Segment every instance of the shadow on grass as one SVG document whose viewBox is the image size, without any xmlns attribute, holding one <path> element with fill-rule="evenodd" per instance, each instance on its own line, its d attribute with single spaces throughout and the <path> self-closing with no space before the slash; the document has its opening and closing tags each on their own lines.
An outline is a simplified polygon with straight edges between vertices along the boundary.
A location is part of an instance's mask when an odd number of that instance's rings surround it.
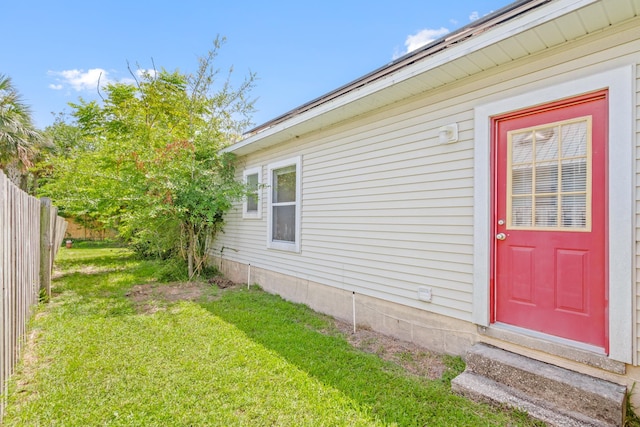
<svg viewBox="0 0 640 427">
<path fill-rule="evenodd" d="M 89 266 L 96 269 L 105 268 L 122 268 L 123 264 L 127 264 L 137 260 L 136 255 L 132 252 L 123 248 L 110 248 L 98 251 L 71 249 L 62 249 L 55 261 L 55 267 L 59 270 L 72 270 L 75 268 L 81 268 Z"/>
<path fill-rule="evenodd" d="M 396 423 L 401 426 L 429 425 L 503 425 L 507 420 L 514 425 L 523 422 L 529 424 L 527 419 L 517 421 L 502 414 L 497 414 L 489 408 L 476 404 L 452 394 L 447 380 L 433 381 L 407 375 L 396 365 L 382 360 L 375 355 L 365 353 L 355 349 L 344 339 L 336 338 L 337 332 L 332 334 L 330 321 L 302 305 L 286 302 L 279 297 L 257 291 L 227 292 L 216 302 L 202 305 L 212 313 L 237 327 L 254 341 L 277 353 L 291 363 L 365 407 L 371 408 L 372 414 L 386 423 Z"/>
<path fill-rule="evenodd" d="M 290 363 L 326 385 L 336 389 L 386 424 L 402 426 L 497 425 L 531 425 L 524 416 L 520 419 L 512 414 L 476 404 L 452 394 L 447 380 L 433 381 L 408 375 L 398 366 L 354 348 L 332 328 L 330 319 L 314 312 L 304 305 L 294 304 L 260 290 L 235 289 L 222 293 L 218 300 L 199 303 L 212 314 L 235 326 L 255 342 L 276 353 Z M 157 269 L 163 264 L 136 260 L 131 253 L 116 251 L 95 250 L 63 254 L 65 276 L 55 282 L 54 289 L 60 309 L 69 314 L 80 316 L 116 316 L 133 314 L 134 307 L 125 294 L 135 285 L 155 280 Z"/>
<path fill-rule="evenodd" d="M 112 253 L 97 253 L 94 249 L 93 257 L 91 253 L 73 254 L 76 258 L 66 259 L 58 267 L 62 272 L 57 274 L 52 283 L 52 295 L 55 299 L 57 305 L 68 314 L 79 316 L 98 316 L 109 317 L 133 314 L 136 310 L 127 296 L 128 290 L 134 285 L 156 281 L 156 274 L 160 263 L 153 261 L 139 261 L 133 254 L 119 250 Z"/>
</svg>

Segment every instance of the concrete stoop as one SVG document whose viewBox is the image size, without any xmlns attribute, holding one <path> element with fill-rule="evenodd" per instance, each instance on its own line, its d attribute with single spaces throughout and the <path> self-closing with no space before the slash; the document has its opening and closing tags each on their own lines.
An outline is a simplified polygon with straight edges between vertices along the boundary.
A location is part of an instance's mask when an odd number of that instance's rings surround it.
<svg viewBox="0 0 640 427">
<path fill-rule="evenodd" d="M 621 385 L 555 366 L 506 351 L 480 342 L 473 346 L 466 356 L 466 370 L 451 381 L 452 391 L 475 400 L 514 407 L 527 412 L 531 417 L 541 420 L 552 426 L 621 426 L 625 416 L 626 387 Z"/>
</svg>

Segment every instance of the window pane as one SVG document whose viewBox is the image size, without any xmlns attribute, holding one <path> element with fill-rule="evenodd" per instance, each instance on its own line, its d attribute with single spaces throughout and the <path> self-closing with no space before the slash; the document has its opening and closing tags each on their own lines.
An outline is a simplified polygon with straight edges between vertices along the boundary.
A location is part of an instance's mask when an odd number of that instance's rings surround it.
<svg viewBox="0 0 640 427">
<path fill-rule="evenodd" d="M 536 197 L 535 220 L 535 225 L 543 227 L 553 227 L 557 226 L 557 196 L 544 196 L 542 197 Z"/>
<path fill-rule="evenodd" d="M 585 121 L 569 124 L 562 126 L 562 158 L 577 157 L 582 157 L 586 156 L 587 150 L 587 122 Z"/>
<path fill-rule="evenodd" d="M 254 212 L 258 211 L 258 174 L 252 174 L 246 176 L 246 182 L 248 189 L 249 193 L 247 196 L 247 212 Z"/>
<path fill-rule="evenodd" d="M 582 228 L 586 226 L 586 195 L 566 195 L 562 197 L 562 226 L 567 227 Z"/>
<path fill-rule="evenodd" d="M 544 128 L 538 129 L 534 132 L 534 136 L 536 144 L 536 161 L 555 160 L 558 156 L 558 140 L 555 128 L 551 127 L 549 128 Z"/>
<path fill-rule="evenodd" d="M 258 187 L 258 174 L 252 174 L 246 176 L 246 183 L 248 187 L 252 190 L 256 190 Z"/>
<path fill-rule="evenodd" d="M 532 170 L 530 166 L 520 166 L 512 170 L 512 192 L 514 195 L 523 194 L 532 194 Z"/>
<path fill-rule="evenodd" d="M 278 241 L 282 241 L 295 242 L 295 227 L 296 205 L 288 205 L 286 206 L 273 206 L 273 234 L 272 239 Z"/>
<path fill-rule="evenodd" d="M 532 197 L 514 197 L 512 200 L 512 225 L 522 227 L 532 227 Z"/>
<path fill-rule="evenodd" d="M 249 194 L 247 197 L 247 212 L 257 212 L 258 210 L 258 199 L 257 194 Z"/>
<path fill-rule="evenodd" d="M 587 173 L 586 160 L 583 159 L 579 161 L 564 161 L 562 165 L 562 192 L 586 192 L 587 184 Z"/>
<path fill-rule="evenodd" d="M 295 164 L 291 166 L 273 171 L 273 203 L 296 202 L 296 169 Z"/>
<path fill-rule="evenodd" d="M 512 138 L 512 163 L 514 164 L 531 163 L 533 156 L 533 132 L 523 132 L 525 133 L 514 134 Z"/>
<path fill-rule="evenodd" d="M 544 193 L 556 193 L 558 186 L 558 166 L 556 162 L 552 164 L 542 164 L 536 165 L 536 179 L 535 186 L 537 194 Z"/>
</svg>

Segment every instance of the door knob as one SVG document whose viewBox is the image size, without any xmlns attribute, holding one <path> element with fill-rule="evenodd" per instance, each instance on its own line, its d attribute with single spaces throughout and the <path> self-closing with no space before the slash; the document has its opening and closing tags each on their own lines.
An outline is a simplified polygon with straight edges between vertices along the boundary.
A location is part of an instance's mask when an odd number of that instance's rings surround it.
<svg viewBox="0 0 640 427">
<path fill-rule="evenodd" d="M 499 233 L 496 235 L 496 239 L 499 240 L 505 240 L 507 236 L 506 235 L 505 233 Z"/>
</svg>

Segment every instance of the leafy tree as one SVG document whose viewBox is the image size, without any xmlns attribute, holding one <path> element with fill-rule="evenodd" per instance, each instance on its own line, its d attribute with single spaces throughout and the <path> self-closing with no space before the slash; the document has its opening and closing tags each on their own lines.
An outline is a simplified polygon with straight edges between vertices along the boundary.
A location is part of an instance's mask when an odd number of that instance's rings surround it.
<svg viewBox="0 0 640 427">
<path fill-rule="evenodd" d="M 73 118 L 64 113 L 60 113 L 55 116 L 54 123 L 46 128 L 43 133 L 45 137 L 50 143 L 49 149 L 42 150 L 30 170 L 32 177 L 32 187 L 35 194 L 44 194 L 55 189 L 54 194 L 61 194 L 60 188 L 66 185 L 74 186 L 73 178 L 83 177 L 81 173 L 77 174 L 69 173 L 75 163 L 72 159 L 82 156 L 89 147 L 89 142 L 84 136 L 79 126 L 73 122 Z M 60 215 L 75 215 L 74 220 L 78 223 L 95 230 L 101 230 L 105 228 L 105 224 L 86 214 L 81 214 L 73 208 L 82 205 L 76 200 L 88 200 L 77 194 L 72 198 L 66 197 L 67 202 L 73 201 L 72 206 L 58 206 Z M 65 178 L 59 183 L 55 183 L 55 179 Z M 38 187 L 44 183 L 44 190 Z M 81 209 L 87 211 L 86 207 Z"/>
<path fill-rule="evenodd" d="M 8 176 L 23 190 L 27 189 L 28 168 L 32 166 L 33 162 L 39 151 L 47 146 L 46 140 L 42 136 L 34 127 L 32 123 L 30 108 L 24 102 L 20 94 L 14 86 L 10 77 L 0 73 L 0 168 L 8 172 Z"/>
<path fill-rule="evenodd" d="M 231 70 L 222 80 L 214 63 L 223 40 L 217 39 L 212 50 L 198 61 L 198 70 L 192 75 L 164 70 L 132 72 L 135 84 L 119 83 L 106 85 L 102 103 L 80 101 L 70 106 L 78 133 L 69 132 L 76 139 L 63 156 L 56 159 L 50 179 L 43 187 L 43 194 L 49 195 L 69 214 L 87 217 L 100 223 L 118 228 L 122 236 L 133 244 L 140 253 L 153 256 L 176 257 L 185 261 L 190 279 L 199 274 L 206 262 L 206 241 L 222 227 L 224 214 L 245 191 L 244 184 L 235 181 L 232 155 L 220 155 L 220 149 L 236 140 L 243 128 L 249 124 L 254 102 L 247 97 L 254 84 L 255 76 L 251 74 L 234 87 Z M 70 128 L 58 124 L 58 131 L 70 132 Z"/>
</svg>

